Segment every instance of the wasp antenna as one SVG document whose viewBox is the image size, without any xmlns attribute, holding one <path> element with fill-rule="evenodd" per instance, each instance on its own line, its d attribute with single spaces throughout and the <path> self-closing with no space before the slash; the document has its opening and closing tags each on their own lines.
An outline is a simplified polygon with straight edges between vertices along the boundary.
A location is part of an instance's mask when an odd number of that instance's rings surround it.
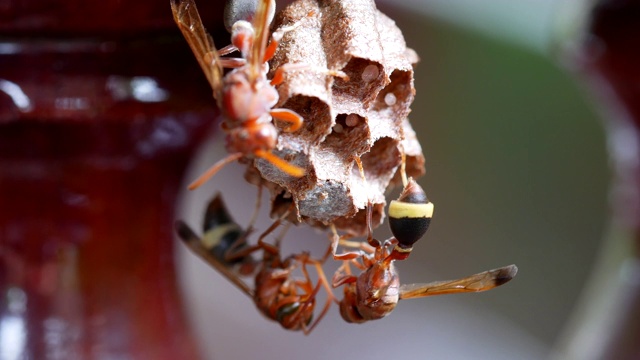
<svg viewBox="0 0 640 360">
<path fill-rule="evenodd" d="M 244 155 L 241 153 L 233 153 L 217 162 L 190 184 L 189 183 L 188 189 L 193 190 L 199 187 L 211 178 L 222 168 L 226 165 L 241 158 Z"/>
<path fill-rule="evenodd" d="M 304 176 L 306 172 L 305 169 L 301 168 L 286 161 L 278 157 L 272 153 L 268 151 L 262 150 L 256 150 L 254 155 L 267 161 L 282 171 L 294 177 L 300 177 Z"/>
</svg>

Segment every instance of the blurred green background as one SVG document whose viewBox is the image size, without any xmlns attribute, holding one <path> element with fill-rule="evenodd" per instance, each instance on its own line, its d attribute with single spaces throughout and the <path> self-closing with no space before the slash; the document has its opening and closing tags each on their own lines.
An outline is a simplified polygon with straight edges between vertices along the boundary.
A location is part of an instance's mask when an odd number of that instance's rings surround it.
<svg viewBox="0 0 640 360">
<path fill-rule="evenodd" d="M 310 337 L 284 331 L 258 314 L 252 303 L 213 271 L 182 250 L 183 271 L 192 319 L 200 330 L 203 346 L 212 358 L 321 359 L 333 358 L 538 359 L 549 355 L 577 301 L 597 255 L 608 221 L 608 184 L 610 179 L 604 134 L 595 106 L 579 81 L 550 56 L 550 42 L 557 4 L 553 1 L 506 1 L 416 0 L 401 3 L 389 1 L 377 5 L 403 29 L 408 44 L 422 57 L 415 71 L 416 98 L 410 118 L 423 147 L 428 172 L 420 181 L 436 206 L 430 232 L 416 246 L 409 260 L 398 265 L 403 283 L 451 279 L 514 263 L 520 268 L 517 277 L 504 287 L 485 293 L 402 301 L 392 315 L 382 320 L 361 325 L 344 324 L 335 306 Z M 251 188 L 236 185 L 242 169 L 233 165 L 202 193 L 223 189 L 226 198 L 254 196 Z M 326 245 L 325 234 L 312 234 L 302 226 L 289 233 L 299 247 L 322 253 Z M 198 224 L 205 199 L 196 194 L 185 194 L 185 217 Z M 225 152 L 219 145 L 203 149 L 203 157 L 194 164 L 189 180 Z M 250 212 L 251 202 L 236 205 L 229 200 L 230 210 L 238 220 Z M 228 346 L 240 332 L 248 340 L 241 346 Z M 384 225 L 377 233 L 380 238 L 388 234 Z"/>
<path fill-rule="evenodd" d="M 592 265 L 603 235 L 607 219 L 607 187 L 609 180 L 604 133 L 594 106 L 579 82 L 552 58 L 526 46 L 435 19 L 425 20 L 410 13 L 391 10 L 389 14 L 402 28 L 408 43 L 422 58 L 415 71 L 417 95 L 410 118 L 424 149 L 428 174 L 421 181 L 436 207 L 433 225 L 424 243 L 418 244 L 425 266 L 442 276 L 463 275 L 513 262 L 519 266 L 520 272 L 509 288 L 486 295 L 494 306 L 525 327 L 546 344 L 553 343 L 572 309 Z M 400 264 L 406 282 L 420 281 L 420 274 L 413 264 Z M 470 307 L 478 300 L 472 297 L 463 297 Z"/>
</svg>

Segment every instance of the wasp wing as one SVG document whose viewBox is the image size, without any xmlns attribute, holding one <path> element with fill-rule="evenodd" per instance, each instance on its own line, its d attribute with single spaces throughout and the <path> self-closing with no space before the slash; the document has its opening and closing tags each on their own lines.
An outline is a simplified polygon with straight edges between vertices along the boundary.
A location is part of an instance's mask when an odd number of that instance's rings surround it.
<svg viewBox="0 0 640 360">
<path fill-rule="evenodd" d="M 512 279 L 516 275 L 518 268 L 514 265 L 510 265 L 504 267 L 483 272 L 459 279 L 453 280 L 438 281 L 424 284 L 415 284 L 401 285 L 400 290 L 400 299 L 408 299 L 439 295 L 460 293 L 477 292 L 486 291 L 504 284 Z"/>
<path fill-rule="evenodd" d="M 251 70 L 252 81 L 255 81 L 259 75 L 264 61 L 265 52 L 271 19 L 275 10 L 275 0 L 258 0 L 258 5 L 252 26 L 253 26 L 255 33 L 254 42 L 250 53 L 248 61 Z"/>
<path fill-rule="evenodd" d="M 194 0 L 171 0 L 171 7 L 174 19 L 191 48 L 214 92 L 214 98 L 219 101 L 221 95 L 223 71 L 219 56 L 212 38 L 207 32 L 203 25 L 195 4 Z"/>
<path fill-rule="evenodd" d="M 183 242 L 196 254 L 207 263 L 213 267 L 242 291 L 253 299 L 254 293 L 245 282 L 240 279 L 238 275 L 222 262 L 210 253 L 203 244 L 202 239 L 198 236 L 195 233 L 188 225 L 181 221 L 177 221 L 175 225 L 177 233 Z"/>
</svg>

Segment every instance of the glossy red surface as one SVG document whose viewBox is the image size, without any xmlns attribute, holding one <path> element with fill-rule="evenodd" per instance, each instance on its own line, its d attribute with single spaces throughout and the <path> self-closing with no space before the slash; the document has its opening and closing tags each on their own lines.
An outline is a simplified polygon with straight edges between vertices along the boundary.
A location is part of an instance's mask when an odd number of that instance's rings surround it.
<svg viewBox="0 0 640 360">
<path fill-rule="evenodd" d="M 590 60 L 595 69 L 610 82 L 617 94 L 633 117 L 635 123 L 640 125 L 640 65 L 640 47 L 638 43 L 640 36 L 640 4 L 636 1 L 622 0 L 610 1 L 600 1 L 593 10 L 592 16 L 592 22 L 589 30 L 590 38 L 585 47 L 592 56 Z"/>
<path fill-rule="evenodd" d="M 61 0 L 8 0 L 0 3 L 0 35 L 5 36 L 69 37 L 106 36 L 110 37 L 119 36 L 137 36 L 144 33 L 149 34 L 165 33 L 176 29 L 170 10 L 170 0 L 145 0 L 129 1 L 109 0 L 105 1 Z M 197 4 L 205 24 L 219 24 L 222 28 L 222 19 L 224 4 L 224 0 L 207 1 L 199 0 Z"/>
<path fill-rule="evenodd" d="M 606 84 L 600 88 L 606 88 L 603 96 L 608 105 L 620 108 L 615 110 L 614 116 L 608 117 L 609 125 L 608 130 L 613 131 L 621 130 L 640 142 L 640 5 L 637 1 L 621 0 L 599 1 L 593 9 L 591 21 L 584 46 L 585 57 L 582 66 L 600 81 L 596 86 Z M 640 198 L 633 197 L 619 198 L 617 216 L 633 228 L 637 235 L 636 256 L 640 256 Z M 640 194 L 640 153 L 634 153 L 632 159 L 636 162 L 615 170 L 626 172 L 621 175 L 623 179 L 633 181 L 633 185 Z"/>
<path fill-rule="evenodd" d="M 602 0 L 597 2 L 592 10 L 590 23 L 586 33 L 583 49 L 584 56 L 579 63 L 583 68 L 587 77 L 593 81 L 594 89 L 602 98 L 611 111 L 606 119 L 606 129 L 612 146 L 610 146 L 614 173 L 613 186 L 614 224 L 619 228 L 616 236 L 625 236 L 619 234 L 630 234 L 632 243 L 628 247 L 636 252 L 630 254 L 626 262 L 629 268 L 620 278 L 624 285 L 617 294 L 607 294 L 608 300 L 612 302 L 619 301 L 616 305 L 622 315 L 612 328 L 604 328 L 599 340 L 603 358 L 620 359 L 640 359 L 640 285 L 639 279 L 632 277 L 639 272 L 630 270 L 632 264 L 637 264 L 640 257 L 640 150 L 638 146 L 640 142 L 640 5 L 639 1 L 623 0 Z"/>
<path fill-rule="evenodd" d="M 148 14 L 143 12 L 141 4 L 128 2 L 142 20 L 136 23 L 130 21 L 133 14 L 125 14 L 110 25 L 79 16 L 83 9 L 95 15 L 126 3 L 114 1 L 93 5 L 47 1 L 33 8 L 64 12 L 78 5 L 72 21 L 55 26 L 60 33 L 71 32 L 84 39 L 39 37 L 5 38 L 0 44 L 0 358 L 63 359 L 79 358 L 194 359 L 199 354 L 185 317 L 175 278 L 173 221 L 175 203 L 185 169 L 195 148 L 213 125 L 217 115 L 208 85 L 180 33 L 173 28 L 163 35 L 115 39 L 84 40 L 94 30 L 111 35 L 115 27 L 129 22 L 125 30 L 134 32 L 155 21 L 152 13 L 172 22 L 168 2 L 146 2 Z M 0 19 L 28 8 L 11 2 L 10 9 L 0 6 Z M 46 21 L 29 29 L 49 35 Z M 0 20 L 2 30 L 15 25 Z M 38 18 L 36 10 L 30 16 Z"/>
</svg>

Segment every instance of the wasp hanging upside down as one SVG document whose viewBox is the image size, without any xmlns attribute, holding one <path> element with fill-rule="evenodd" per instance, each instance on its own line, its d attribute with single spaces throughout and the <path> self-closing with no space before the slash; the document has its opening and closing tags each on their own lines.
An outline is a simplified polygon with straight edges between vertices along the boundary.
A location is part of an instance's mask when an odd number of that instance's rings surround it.
<svg viewBox="0 0 640 360">
<path fill-rule="evenodd" d="M 412 179 L 407 180 L 402 168 L 404 188 L 398 200 L 391 201 L 389 208 L 389 223 L 393 237 L 382 242 L 374 239 L 369 224 L 367 243 L 351 241 L 338 235 L 334 228 L 332 242 L 332 249 L 335 260 L 344 260 L 343 265 L 337 270 L 332 282 L 334 287 L 344 285 L 344 297 L 340 302 L 340 312 L 345 322 L 360 323 L 381 318 L 389 314 L 396 306 L 399 300 L 447 294 L 487 291 L 510 281 L 517 274 L 517 267 L 512 265 L 476 274 L 456 280 L 438 281 L 432 283 L 401 285 L 397 271 L 394 266 L 394 261 L 407 259 L 413 248 L 413 244 L 425 234 L 428 228 L 433 214 L 434 206 L 428 199 L 423 189 Z M 353 264 L 363 271 L 358 276 L 351 274 L 349 264 Z M 337 254 L 338 245 L 355 250 Z M 367 209 L 367 224 L 371 223 L 371 205 Z"/>
<path fill-rule="evenodd" d="M 267 61 L 272 58 L 283 34 L 295 28 L 298 24 L 279 29 L 272 34 L 271 40 L 267 46 L 268 29 L 275 9 L 275 2 L 271 0 L 259 0 L 255 11 L 227 11 L 225 22 L 231 24 L 231 45 L 217 51 L 211 36 L 205 30 L 193 0 L 171 0 L 171 6 L 174 18 L 190 46 L 213 90 L 213 95 L 224 116 L 222 127 L 226 134 L 226 147 L 230 154 L 212 166 L 196 180 L 189 185 L 189 189 L 195 189 L 212 177 L 224 166 L 245 156 L 255 156 L 266 160 L 284 172 L 297 178 L 305 175 L 305 169 L 292 164 L 274 155 L 272 151 L 276 146 L 278 131 L 271 118 L 287 124 L 284 131 L 294 132 L 302 126 L 303 120 L 301 116 L 288 109 L 273 108 L 279 99 L 275 86 L 282 82 L 284 71 L 304 69 L 308 66 L 301 64 L 287 64 L 278 68 L 271 80 L 267 79 L 268 66 Z M 227 54 L 240 50 L 242 58 L 220 58 Z M 223 75 L 223 68 L 234 68 L 227 75 Z M 253 24 L 246 20 L 253 16 Z"/>
<path fill-rule="evenodd" d="M 324 273 L 322 266 L 329 252 L 320 260 L 312 259 L 308 253 L 295 254 L 283 259 L 280 255 L 280 240 L 283 234 L 272 244 L 265 243 L 264 238 L 275 230 L 282 223 L 281 218 L 277 220 L 264 232 L 259 237 L 256 245 L 248 245 L 246 241 L 253 229 L 242 230 L 239 225 L 232 220 L 223 203 L 220 195 L 216 195 L 207 208 L 203 229 L 205 234 L 201 238 L 183 222 L 179 221 L 175 225 L 179 236 L 190 249 L 229 280 L 253 300 L 257 307 L 266 317 L 279 323 L 288 330 L 300 330 L 308 335 L 324 316 L 335 299 Z M 323 286 L 327 291 L 327 300 L 319 316 L 313 321 L 316 300 L 316 296 Z M 318 273 L 318 281 L 315 287 L 307 269 L 308 264 L 315 267 Z M 249 275 L 255 272 L 255 281 L 253 289 L 242 280 L 240 276 Z M 263 256 L 260 261 L 253 258 L 252 254 L 261 250 Z M 292 274 L 298 269 L 303 277 L 296 277 Z"/>
</svg>

